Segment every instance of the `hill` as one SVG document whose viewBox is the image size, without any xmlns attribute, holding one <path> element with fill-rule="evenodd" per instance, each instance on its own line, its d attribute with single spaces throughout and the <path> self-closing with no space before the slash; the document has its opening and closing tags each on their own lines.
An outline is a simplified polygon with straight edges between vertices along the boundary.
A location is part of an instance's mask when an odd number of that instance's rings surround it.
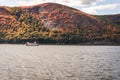
<svg viewBox="0 0 120 80">
<path fill-rule="evenodd" d="M 85 13 L 81 11 L 64 5 L 53 3 L 46 3 L 42 4 L 31 6 L 10 7 L 2 6 L 0 8 L 0 42 L 3 43 L 24 43 L 27 41 L 35 41 L 35 40 L 41 43 L 48 43 L 53 44 L 51 43 L 66 44 L 79 44 L 84 43 L 97 44 L 98 41 L 100 42 L 99 44 L 106 44 L 106 42 L 110 43 L 111 44 L 120 44 L 120 15 L 108 15 L 102 16 L 92 15 Z M 103 43 L 101 43 L 100 41 L 103 41 Z"/>
</svg>

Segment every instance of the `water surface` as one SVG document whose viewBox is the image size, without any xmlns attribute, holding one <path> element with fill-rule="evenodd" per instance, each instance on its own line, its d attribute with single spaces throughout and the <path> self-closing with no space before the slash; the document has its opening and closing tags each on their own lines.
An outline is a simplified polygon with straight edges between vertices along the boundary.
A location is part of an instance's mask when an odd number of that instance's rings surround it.
<svg viewBox="0 0 120 80">
<path fill-rule="evenodd" d="M 16 45 L 0 45 L 0 80 L 120 80 L 120 46 L 65 46 L 47 45 L 34 46 Z"/>
</svg>

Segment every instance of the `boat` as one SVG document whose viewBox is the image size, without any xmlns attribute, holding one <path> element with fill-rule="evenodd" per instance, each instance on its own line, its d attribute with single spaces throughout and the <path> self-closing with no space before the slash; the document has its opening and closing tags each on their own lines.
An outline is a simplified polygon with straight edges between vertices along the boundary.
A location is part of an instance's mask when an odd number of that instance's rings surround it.
<svg viewBox="0 0 120 80">
<path fill-rule="evenodd" d="M 39 44 L 35 41 L 36 42 L 31 43 L 33 42 L 28 42 L 24 45 L 29 46 L 39 46 Z"/>
</svg>

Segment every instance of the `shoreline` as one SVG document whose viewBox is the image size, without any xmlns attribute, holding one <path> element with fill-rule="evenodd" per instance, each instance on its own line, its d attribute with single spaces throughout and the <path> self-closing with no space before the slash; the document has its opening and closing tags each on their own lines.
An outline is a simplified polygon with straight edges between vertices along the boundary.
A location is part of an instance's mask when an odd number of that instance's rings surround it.
<svg viewBox="0 0 120 80">
<path fill-rule="evenodd" d="M 120 43 L 118 42 L 104 41 L 105 40 L 101 41 L 95 41 L 89 42 L 85 42 L 81 43 L 83 42 L 76 44 L 78 43 L 44 43 L 36 42 L 40 45 L 59 45 L 57 46 L 66 45 L 70 46 L 68 45 L 77 46 L 120 46 Z M 25 45 L 26 43 L 27 42 L 19 43 L 12 43 L 6 42 L 8 43 L 0 43 L 0 44 L 4 44 L 15 45 Z M 32 41 L 32 43 L 33 43 L 33 42 Z"/>
<path fill-rule="evenodd" d="M 120 44 L 116 45 L 117 44 L 39 44 L 39 46 L 42 45 L 47 45 L 60 46 L 120 46 Z M 23 45 L 27 46 L 24 44 L 15 44 L 7 43 L 3 43 L 1 44 L 0 42 L 0 45 Z"/>
</svg>

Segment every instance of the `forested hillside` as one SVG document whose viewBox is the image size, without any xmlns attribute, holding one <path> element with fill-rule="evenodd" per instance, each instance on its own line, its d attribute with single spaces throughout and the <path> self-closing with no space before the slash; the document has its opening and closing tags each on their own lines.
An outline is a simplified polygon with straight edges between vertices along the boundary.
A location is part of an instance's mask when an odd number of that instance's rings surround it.
<svg viewBox="0 0 120 80">
<path fill-rule="evenodd" d="M 107 15 L 103 16 L 91 15 L 70 7 L 54 3 L 47 3 L 43 4 L 32 6 L 11 7 L 1 6 L 0 9 L 0 43 L 25 43 L 28 41 L 32 42 L 35 41 L 36 41 L 42 44 L 43 43 L 48 44 L 80 44 L 84 43 L 93 44 L 98 44 L 98 42 L 100 42 L 99 44 L 120 44 L 120 14 L 116 15 Z"/>
</svg>

